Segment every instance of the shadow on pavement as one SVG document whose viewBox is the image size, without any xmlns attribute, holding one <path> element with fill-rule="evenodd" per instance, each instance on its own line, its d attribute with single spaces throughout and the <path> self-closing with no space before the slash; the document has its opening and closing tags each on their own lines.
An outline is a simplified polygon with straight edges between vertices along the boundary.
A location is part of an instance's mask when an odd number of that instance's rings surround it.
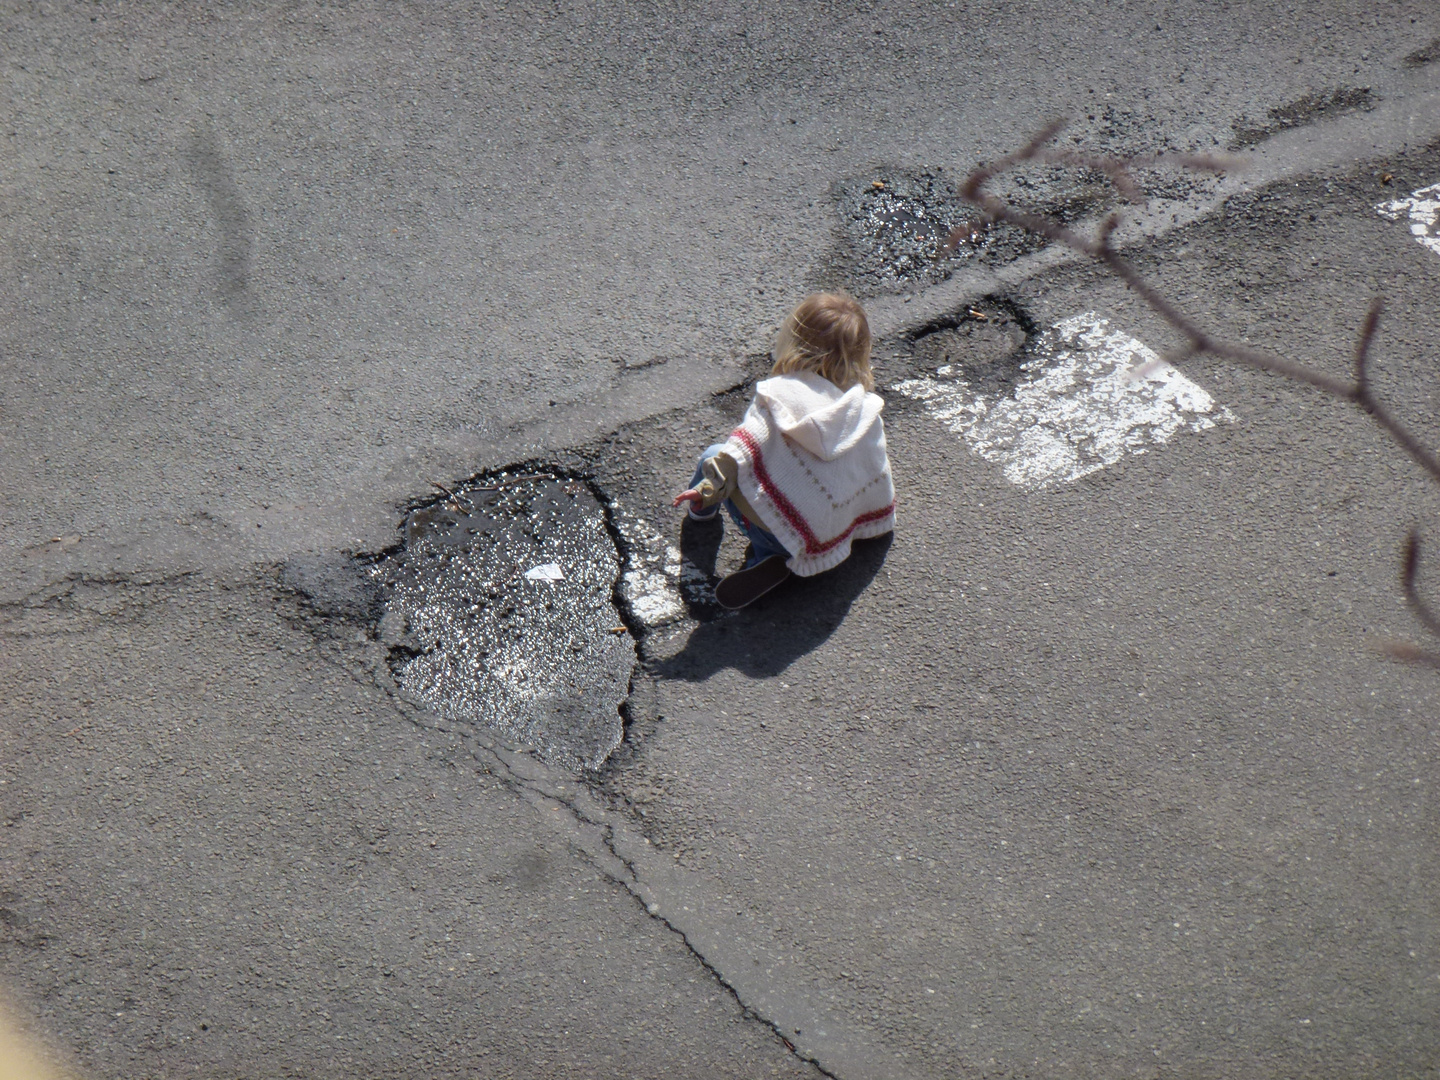
<svg viewBox="0 0 1440 1080">
<path fill-rule="evenodd" d="M 774 676 L 828 639 L 848 614 L 850 607 L 881 569 L 891 544 L 893 533 L 879 538 L 854 542 L 851 557 L 835 569 L 810 578 L 793 577 L 766 596 L 732 616 L 699 624 L 678 653 L 657 663 L 652 670 L 659 678 L 701 682 L 723 668 L 734 668 L 751 677 Z"/>
</svg>

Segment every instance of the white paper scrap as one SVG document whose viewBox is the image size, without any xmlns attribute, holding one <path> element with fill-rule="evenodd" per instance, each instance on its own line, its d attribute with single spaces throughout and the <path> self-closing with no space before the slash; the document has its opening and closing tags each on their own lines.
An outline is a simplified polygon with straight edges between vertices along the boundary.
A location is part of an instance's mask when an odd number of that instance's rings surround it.
<svg viewBox="0 0 1440 1080">
<path fill-rule="evenodd" d="M 533 581 L 539 581 L 554 582 L 562 580 L 565 576 L 563 571 L 559 565 L 555 563 L 538 565 L 525 572 L 524 577 Z"/>
</svg>

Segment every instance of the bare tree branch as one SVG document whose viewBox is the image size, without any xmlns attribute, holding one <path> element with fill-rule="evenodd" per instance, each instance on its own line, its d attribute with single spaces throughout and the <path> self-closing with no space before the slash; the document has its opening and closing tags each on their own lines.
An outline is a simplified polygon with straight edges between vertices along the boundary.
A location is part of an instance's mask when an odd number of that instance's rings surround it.
<svg viewBox="0 0 1440 1080">
<path fill-rule="evenodd" d="M 1355 374 L 1355 386 L 1357 398 L 1369 397 L 1368 365 L 1369 351 L 1379 324 L 1379 319 L 1384 307 L 1383 299 L 1377 296 L 1371 302 L 1356 349 Z"/>
<path fill-rule="evenodd" d="M 1419 594 L 1417 581 L 1420 549 L 1418 530 L 1412 528 L 1407 535 L 1402 551 L 1402 584 L 1407 602 L 1418 619 L 1432 634 L 1440 636 L 1440 619 Z"/>
<path fill-rule="evenodd" d="M 1050 143 L 1066 123 L 1061 119 L 1046 125 L 1023 149 L 972 171 L 961 186 L 960 196 L 979 209 L 986 221 L 1008 224 L 1095 259 L 1127 284 L 1143 301 L 1186 340 L 1173 353 L 1175 363 L 1201 352 L 1301 382 L 1358 406 L 1438 483 L 1440 479 L 1440 457 L 1394 416 L 1388 407 L 1374 396 L 1368 364 L 1385 304 L 1379 296 L 1371 301 L 1353 351 L 1353 380 L 1330 375 L 1309 365 L 1211 335 L 1142 276 L 1114 247 L 1111 240 L 1123 219 L 1118 211 L 1110 213 L 1090 238 L 1050 218 L 1014 206 L 986 189 L 986 184 L 1007 171 L 1026 164 L 1058 165 L 1101 172 L 1127 201 L 1140 202 L 1143 196 L 1130 174 L 1135 168 L 1169 166 L 1220 173 L 1234 169 L 1235 163 L 1226 159 L 1192 155 L 1161 155 L 1121 158 L 1049 149 Z M 1407 604 L 1430 633 L 1440 638 L 1440 619 L 1420 595 L 1417 584 L 1419 552 L 1418 533 L 1412 529 L 1404 546 L 1401 577 Z M 1440 667 L 1440 655 L 1406 643 L 1391 643 L 1382 650 L 1396 658 Z M 948 253 L 961 242 L 977 240 L 977 223 L 967 222 L 953 230 L 943 250 Z"/>
<path fill-rule="evenodd" d="M 1110 235 L 1118 225 L 1115 214 L 1108 216 L 1096 239 L 1087 238 L 1049 218 L 1019 209 L 983 189 L 987 182 L 1010 168 L 1040 159 L 1043 146 L 1064 124 L 1053 121 L 1022 150 L 972 172 L 961 187 L 961 196 L 981 210 L 989 220 L 1012 225 L 1096 259 L 1117 275 L 1169 324 L 1185 336 L 1196 352 L 1205 352 L 1259 369 L 1267 370 L 1313 385 L 1334 395 L 1354 400 L 1351 383 L 1277 356 L 1211 336 L 1149 284 L 1109 243 Z"/>
<path fill-rule="evenodd" d="M 1440 654 L 1422 649 L 1412 643 L 1399 641 L 1389 641 L 1380 646 L 1380 651 L 1391 658 L 1410 663 L 1419 663 L 1440 669 Z"/>
</svg>

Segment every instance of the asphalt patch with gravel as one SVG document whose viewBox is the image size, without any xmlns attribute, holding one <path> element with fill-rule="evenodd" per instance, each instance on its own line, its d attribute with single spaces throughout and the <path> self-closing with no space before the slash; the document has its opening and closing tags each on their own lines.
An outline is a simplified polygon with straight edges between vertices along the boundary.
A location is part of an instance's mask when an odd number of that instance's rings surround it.
<svg viewBox="0 0 1440 1080">
<path fill-rule="evenodd" d="M 955 183 L 937 171 L 915 171 L 887 168 L 868 176 L 852 178 L 835 186 L 841 240 L 836 267 L 848 287 L 859 296 L 868 297 L 920 290 L 950 277 L 958 267 L 972 262 L 991 267 L 1006 264 L 1046 246 L 1047 240 L 1013 225 L 991 221 L 960 197 Z M 1106 178 L 1093 170 L 1057 165 L 1017 167 L 991 180 L 987 188 L 1013 205 L 1063 225 L 1100 215 L 1117 205 L 1118 193 Z M 1153 197 L 1180 198 L 1193 194 L 1204 184 L 1174 169 L 1137 169 L 1134 179 L 1145 192 Z"/>
<path fill-rule="evenodd" d="M 623 738 L 622 706 L 628 695 L 636 647 L 614 601 L 622 563 L 600 500 L 586 482 L 565 476 L 506 472 L 459 488 L 432 504 L 412 510 L 405 523 L 403 547 L 374 564 L 370 572 L 384 594 L 379 638 L 388 646 L 392 673 L 402 692 L 443 716 L 480 724 L 535 749 L 545 759 L 574 768 L 598 768 Z"/>
<path fill-rule="evenodd" d="M 948 251 L 945 246 L 951 231 L 976 214 L 961 201 L 952 182 L 937 173 L 886 170 L 876 176 L 850 179 L 838 185 L 836 194 L 846 249 L 844 255 L 853 287 L 864 294 L 888 293 L 931 284 L 947 277 L 955 265 L 974 255 L 974 246 L 967 243 Z"/>
</svg>

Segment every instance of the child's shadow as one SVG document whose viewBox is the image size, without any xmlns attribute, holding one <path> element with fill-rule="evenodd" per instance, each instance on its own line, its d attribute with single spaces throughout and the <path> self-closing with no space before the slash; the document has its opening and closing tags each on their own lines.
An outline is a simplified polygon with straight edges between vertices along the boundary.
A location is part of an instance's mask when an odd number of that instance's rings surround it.
<svg viewBox="0 0 1440 1080">
<path fill-rule="evenodd" d="M 700 682 L 722 668 L 734 668 L 751 677 L 775 676 L 826 640 L 838 628 L 855 600 L 881 569 L 894 534 L 886 534 L 879 538 L 854 542 L 851 556 L 837 568 L 813 577 L 794 576 L 762 598 L 734 615 L 699 624 L 678 653 L 657 663 L 652 670 L 661 678 Z"/>
</svg>

